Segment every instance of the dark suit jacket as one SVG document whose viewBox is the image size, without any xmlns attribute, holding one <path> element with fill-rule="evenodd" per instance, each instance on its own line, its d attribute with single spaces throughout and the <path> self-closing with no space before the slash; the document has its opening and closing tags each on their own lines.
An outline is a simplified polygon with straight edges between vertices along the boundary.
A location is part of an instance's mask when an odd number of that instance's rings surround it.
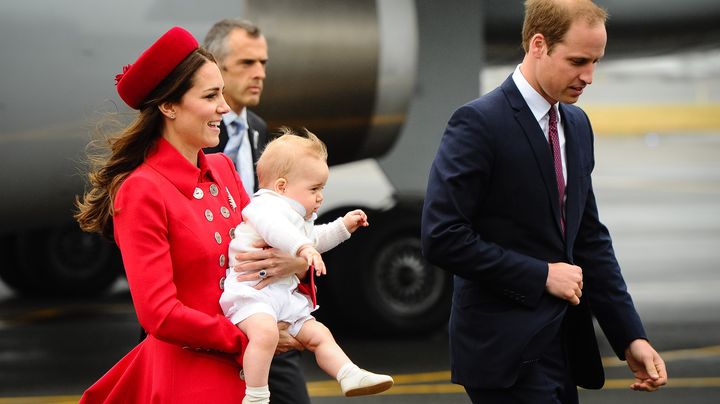
<svg viewBox="0 0 720 404">
<path fill-rule="evenodd" d="M 269 136 L 267 130 L 267 124 L 263 119 L 251 111 L 247 109 L 248 133 L 250 137 L 250 141 L 252 148 L 252 153 L 254 165 L 256 165 L 261 153 L 269 140 Z M 205 153 L 214 153 L 223 152 L 228 140 L 227 128 L 223 121 L 221 124 L 220 141 L 217 146 L 203 149 Z M 258 184 L 257 175 L 255 175 L 255 192 L 258 188 Z"/>
<path fill-rule="evenodd" d="M 591 316 L 596 316 L 617 355 L 623 359 L 625 349 L 633 339 L 646 337 L 643 327 L 629 295 L 614 254 L 609 232 L 599 219 L 591 178 L 594 165 L 593 135 L 588 116 L 578 107 L 562 104 L 559 108 L 565 132 L 567 165 L 566 238 L 562 234 L 557 190 L 550 148 L 538 123 L 510 77 L 494 91 L 459 108 L 450 119 L 430 172 L 422 219 L 422 249 L 429 261 L 455 275 L 450 325 L 450 339 L 453 382 L 476 388 L 504 388 L 514 384 L 521 363 L 537 359 L 556 332 L 564 332 L 573 375 L 577 384 L 587 388 L 599 388 L 605 382 Z M 579 306 L 573 306 L 545 292 L 548 262 L 567 262 L 582 266 L 584 279 L 583 295 Z"/>
</svg>

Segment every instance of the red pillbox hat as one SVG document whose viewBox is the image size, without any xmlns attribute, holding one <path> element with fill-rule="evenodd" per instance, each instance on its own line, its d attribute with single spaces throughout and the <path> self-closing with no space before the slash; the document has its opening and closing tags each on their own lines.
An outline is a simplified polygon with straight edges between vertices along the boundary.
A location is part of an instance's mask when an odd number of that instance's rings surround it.
<svg viewBox="0 0 720 404">
<path fill-rule="evenodd" d="M 119 96 L 133 109 L 138 109 L 149 94 L 174 68 L 199 46 L 197 41 L 190 32 L 180 27 L 173 27 L 142 53 L 135 63 L 124 67 L 122 73 L 117 75 L 115 79 Z"/>
</svg>

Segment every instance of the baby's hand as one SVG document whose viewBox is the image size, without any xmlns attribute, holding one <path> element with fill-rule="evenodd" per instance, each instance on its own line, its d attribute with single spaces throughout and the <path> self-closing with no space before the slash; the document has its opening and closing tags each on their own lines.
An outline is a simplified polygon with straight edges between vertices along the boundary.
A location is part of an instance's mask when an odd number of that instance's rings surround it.
<svg viewBox="0 0 720 404">
<path fill-rule="evenodd" d="M 367 227 L 369 224 L 367 220 L 367 215 L 361 209 L 357 209 L 347 213 L 343 218 L 343 222 L 347 230 L 352 233 L 360 227 Z"/>
<path fill-rule="evenodd" d="M 313 266 L 316 272 L 316 276 L 320 276 L 326 274 L 326 268 L 323 260 L 320 253 L 313 247 L 308 245 L 302 247 L 298 252 L 298 256 L 305 258 L 309 266 Z"/>
</svg>

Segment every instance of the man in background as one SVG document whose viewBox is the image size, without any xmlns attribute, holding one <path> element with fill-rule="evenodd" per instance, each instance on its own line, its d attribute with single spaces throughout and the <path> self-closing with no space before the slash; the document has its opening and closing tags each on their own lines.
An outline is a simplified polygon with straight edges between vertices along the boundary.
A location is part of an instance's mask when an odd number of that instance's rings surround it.
<svg viewBox="0 0 720 404">
<path fill-rule="evenodd" d="M 204 45 L 215 57 L 221 70 L 225 86 L 223 94 L 232 111 L 223 116 L 219 146 L 204 150 L 208 152 L 222 152 L 229 156 L 234 162 L 249 196 L 252 196 L 257 188 L 257 182 L 254 165 L 268 140 L 267 126 L 264 120 L 247 108 L 259 105 L 266 74 L 265 70 L 268 57 L 267 42 L 259 28 L 249 21 L 229 19 L 218 21 L 206 35 Z"/>
</svg>

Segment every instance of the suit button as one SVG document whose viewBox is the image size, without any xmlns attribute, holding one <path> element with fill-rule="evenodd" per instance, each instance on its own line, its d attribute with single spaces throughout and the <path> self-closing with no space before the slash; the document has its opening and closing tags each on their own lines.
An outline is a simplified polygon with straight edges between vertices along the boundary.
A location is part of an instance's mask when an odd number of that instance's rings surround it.
<svg viewBox="0 0 720 404">
<path fill-rule="evenodd" d="M 217 196 L 219 192 L 219 190 L 216 184 L 211 184 L 209 188 L 209 190 L 212 196 Z"/>
<path fill-rule="evenodd" d="M 226 258 L 227 257 L 223 254 L 221 254 L 221 256 L 219 258 L 219 263 L 220 267 L 225 268 Z"/>
<path fill-rule="evenodd" d="M 215 232 L 214 235 L 215 239 L 218 244 L 221 244 L 222 242 L 222 238 L 219 232 Z"/>
<path fill-rule="evenodd" d="M 206 209 L 205 211 L 205 215 L 206 219 L 210 222 L 213 221 L 214 216 L 211 210 L 210 209 Z"/>
<path fill-rule="evenodd" d="M 225 219 L 229 218 L 230 214 L 229 208 L 228 210 L 225 206 L 222 206 L 220 209 L 221 214 Z"/>
<path fill-rule="evenodd" d="M 224 290 L 224 282 L 226 278 L 225 277 L 224 275 L 220 280 L 219 282 L 219 286 L 220 290 Z"/>
<path fill-rule="evenodd" d="M 202 199 L 204 195 L 204 192 L 198 187 L 196 187 L 193 193 L 193 197 L 198 200 Z"/>
<path fill-rule="evenodd" d="M 234 239 L 235 237 L 235 229 L 233 226 L 229 231 L 229 235 L 230 239 Z"/>
</svg>

